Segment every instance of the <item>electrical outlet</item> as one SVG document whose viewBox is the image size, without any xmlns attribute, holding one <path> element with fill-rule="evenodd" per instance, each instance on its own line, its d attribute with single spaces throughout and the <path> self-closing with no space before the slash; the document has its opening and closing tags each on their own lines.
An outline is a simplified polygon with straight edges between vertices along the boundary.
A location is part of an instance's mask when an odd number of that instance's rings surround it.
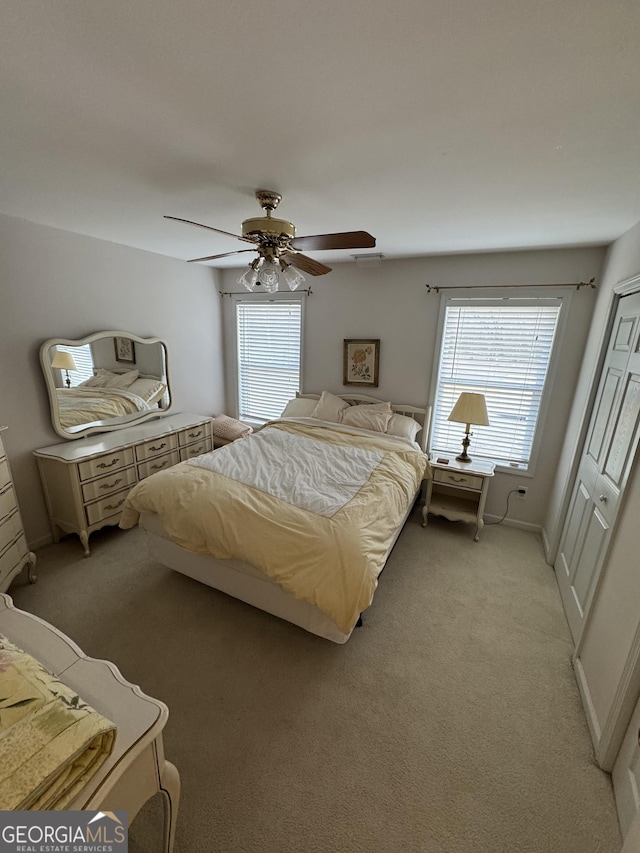
<svg viewBox="0 0 640 853">
<path fill-rule="evenodd" d="M 525 501 L 526 497 L 528 491 L 528 487 L 526 486 L 518 486 L 516 496 L 520 499 Z"/>
</svg>

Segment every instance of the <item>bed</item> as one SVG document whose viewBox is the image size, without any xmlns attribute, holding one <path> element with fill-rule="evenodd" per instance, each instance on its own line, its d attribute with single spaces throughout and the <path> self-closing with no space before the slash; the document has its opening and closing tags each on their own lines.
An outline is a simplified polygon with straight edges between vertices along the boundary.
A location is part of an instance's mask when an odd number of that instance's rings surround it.
<svg viewBox="0 0 640 853">
<path fill-rule="evenodd" d="M 425 449 L 430 409 L 394 404 L 361 395 L 343 397 L 325 392 L 321 395 L 300 395 L 286 407 L 282 416 L 246 438 L 148 477 L 129 492 L 119 525 L 125 529 L 139 524 L 148 532 L 151 555 L 165 565 L 334 642 L 345 643 L 373 598 L 379 576 L 430 471 Z M 415 439 L 421 428 L 421 442 Z"/>
<path fill-rule="evenodd" d="M 140 376 L 136 370 L 118 374 L 100 370 L 95 377 L 80 385 L 68 388 L 56 388 L 56 397 L 61 424 L 66 428 L 128 415 L 149 410 L 155 406 L 160 405 L 166 391 L 166 385 L 156 376 Z M 110 379 L 103 374 L 109 374 Z"/>
</svg>

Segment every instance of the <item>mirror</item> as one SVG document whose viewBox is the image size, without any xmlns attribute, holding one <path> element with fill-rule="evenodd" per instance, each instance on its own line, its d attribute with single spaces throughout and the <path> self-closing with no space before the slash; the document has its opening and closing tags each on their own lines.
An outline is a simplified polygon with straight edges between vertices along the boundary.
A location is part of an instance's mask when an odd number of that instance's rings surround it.
<svg viewBox="0 0 640 853">
<path fill-rule="evenodd" d="M 123 331 L 103 331 L 78 340 L 52 339 L 43 342 L 40 351 L 40 359 L 50 399 L 52 424 L 57 433 L 65 439 L 78 439 L 90 434 L 121 429 L 168 412 L 172 403 L 169 381 L 167 344 L 159 338 L 145 338 Z"/>
</svg>

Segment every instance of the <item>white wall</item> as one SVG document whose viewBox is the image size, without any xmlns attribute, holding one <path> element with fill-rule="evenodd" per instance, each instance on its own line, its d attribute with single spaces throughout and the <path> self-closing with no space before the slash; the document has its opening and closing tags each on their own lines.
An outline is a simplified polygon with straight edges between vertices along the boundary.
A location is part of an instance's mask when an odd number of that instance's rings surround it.
<svg viewBox="0 0 640 853">
<path fill-rule="evenodd" d="M 424 404 L 430 399 L 440 296 L 427 292 L 425 285 L 439 286 L 518 285 L 557 284 L 584 281 L 600 276 L 606 250 L 598 248 L 425 257 L 407 260 L 385 260 L 378 269 L 358 269 L 353 261 L 335 265 L 329 275 L 307 279 L 313 291 L 306 304 L 303 391 L 319 392 L 325 389 L 338 393 L 348 390 L 342 385 L 343 338 L 381 338 L 380 384 L 371 394 L 400 403 Z M 545 425 L 543 442 L 534 478 L 523 480 L 530 490 L 525 501 L 511 499 L 509 518 L 525 525 L 542 526 L 558 461 L 597 291 L 585 288 L 573 293 L 567 327 L 555 377 L 549 417 Z M 522 475 L 498 474 L 492 483 L 487 504 L 487 515 L 501 517 L 505 510 L 507 492 L 522 481 Z M 231 335 L 227 333 L 225 349 L 227 368 L 227 412 L 237 414 L 231 392 L 233 385 L 233 354 L 230 350 Z M 244 292 L 235 282 L 239 270 L 222 271 L 222 291 Z M 223 298 L 225 327 L 228 333 L 233 323 L 233 300 Z"/>
<path fill-rule="evenodd" d="M 170 378 L 174 402 L 173 411 L 190 411 L 203 414 L 216 413 L 224 408 L 220 298 L 215 285 L 217 275 L 209 268 L 0 215 L 0 422 L 9 428 L 3 435 L 30 546 L 35 548 L 51 536 L 33 450 L 63 440 L 51 428 L 47 393 L 39 362 L 39 349 L 43 340 L 54 337 L 78 338 L 103 329 L 128 331 L 143 336 L 159 336 L 168 343 Z"/>
</svg>

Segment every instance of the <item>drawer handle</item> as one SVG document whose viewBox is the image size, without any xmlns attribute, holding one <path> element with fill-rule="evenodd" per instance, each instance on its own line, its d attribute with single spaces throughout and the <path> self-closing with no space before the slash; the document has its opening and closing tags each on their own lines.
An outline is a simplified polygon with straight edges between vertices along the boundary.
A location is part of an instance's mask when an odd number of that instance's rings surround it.
<svg viewBox="0 0 640 853">
<path fill-rule="evenodd" d="M 189 438 L 196 438 L 201 436 L 202 434 L 202 430 L 200 430 L 196 433 L 190 433 L 188 434 Z"/>
<path fill-rule="evenodd" d="M 115 457 L 110 463 L 99 463 L 96 468 L 102 469 L 109 468 L 118 463 L 119 461 L 119 457 Z"/>
<path fill-rule="evenodd" d="M 166 447 L 166 443 L 164 442 L 159 446 L 152 446 L 151 445 L 150 450 L 155 452 L 163 449 Z"/>
<path fill-rule="evenodd" d="M 453 482 L 459 483 L 463 483 L 467 482 L 467 478 L 465 477 L 460 477 L 458 478 L 452 475 L 451 474 L 450 479 Z"/>
<path fill-rule="evenodd" d="M 100 489 L 110 489 L 116 486 L 122 482 L 123 482 L 122 478 L 117 478 L 114 482 L 110 484 L 106 483 L 100 485 Z"/>
<path fill-rule="evenodd" d="M 116 505 L 112 505 L 110 504 L 105 506 L 105 509 L 115 509 L 119 508 L 122 504 L 126 498 L 122 498 Z"/>
<path fill-rule="evenodd" d="M 154 470 L 162 469 L 167 466 L 168 462 L 166 459 L 164 462 L 151 465 L 149 469 Z"/>
</svg>

